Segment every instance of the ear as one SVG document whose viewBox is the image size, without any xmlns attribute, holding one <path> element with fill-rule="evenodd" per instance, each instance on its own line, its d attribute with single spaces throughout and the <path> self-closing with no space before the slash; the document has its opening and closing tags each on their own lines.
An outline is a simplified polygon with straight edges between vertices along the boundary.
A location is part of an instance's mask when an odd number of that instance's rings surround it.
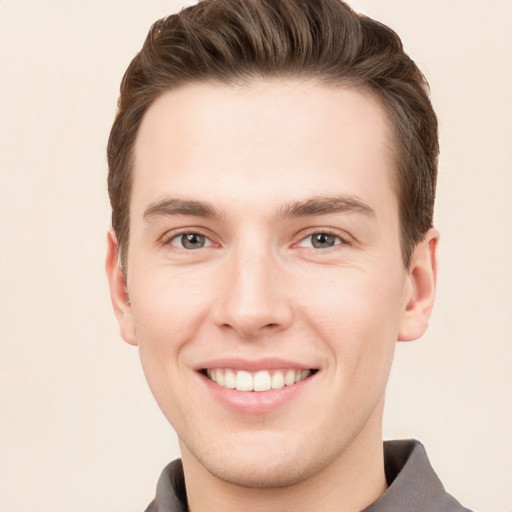
<svg viewBox="0 0 512 512">
<path fill-rule="evenodd" d="M 121 268 L 119 259 L 118 250 L 117 237 L 113 231 L 109 231 L 107 238 L 107 246 L 106 269 L 109 285 L 111 298 L 114 310 L 120 329 L 122 338 L 128 343 L 132 345 L 137 345 L 136 340 L 131 306 L 126 285 L 126 278 Z"/>
<path fill-rule="evenodd" d="M 427 233 L 424 239 L 416 245 L 408 272 L 406 287 L 406 293 L 404 309 L 402 315 L 398 337 L 398 341 L 411 341 L 420 338 L 426 331 L 433 306 L 435 297 L 437 276 L 437 248 L 439 237 L 438 229 L 431 228 Z"/>
</svg>

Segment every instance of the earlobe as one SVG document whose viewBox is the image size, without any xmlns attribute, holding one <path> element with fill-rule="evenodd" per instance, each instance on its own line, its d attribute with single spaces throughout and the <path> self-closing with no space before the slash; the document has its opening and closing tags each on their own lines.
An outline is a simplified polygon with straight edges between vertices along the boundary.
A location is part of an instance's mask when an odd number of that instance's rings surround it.
<svg viewBox="0 0 512 512">
<path fill-rule="evenodd" d="M 117 244 L 117 237 L 113 231 L 109 231 L 107 238 L 107 246 L 106 269 L 113 308 L 120 328 L 122 338 L 128 343 L 132 345 L 137 345 L 136 340 L 131 306 L 126 286 L 126 279 L 120 265 Z"/>
<path fill-rule="evenodd" d="M 440 234 L 436 228 L 431 228 L 427 233 L 424 239 L 416 245 L 408 274 L 407 295 L 402 315 L 398 337 L 398 341 L 412 341 L 421 337 L 427 329 L 429 320 L 434 303 L 436 290 L 437 272 L 437 246 Z"/>
</svg>

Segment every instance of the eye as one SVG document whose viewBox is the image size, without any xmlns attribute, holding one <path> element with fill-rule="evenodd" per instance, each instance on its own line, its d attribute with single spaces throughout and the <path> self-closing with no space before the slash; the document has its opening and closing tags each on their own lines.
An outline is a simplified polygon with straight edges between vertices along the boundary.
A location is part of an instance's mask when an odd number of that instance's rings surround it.
<svg viewBox="0 0 512 512">
<path fill-rule="evenodd" d="M 179 235 L 174 237 L 169 241 L 170 245 L 184 249 L 191 250 L 199 249 L 211 245 L 211 241 L 206 237 L 198 233 L 183 233 Z"/>
<path fill-rule="evenodd" d="M 314 233 L 303 239 L 299 244 L 299 246 L 304 247 L 311 247 L 317 249 L 327 249 L 343 243 L 345 242 L 338 236 L 329 233 L 323 232 L 317 232 L 319 233 Z"/>
</svg>

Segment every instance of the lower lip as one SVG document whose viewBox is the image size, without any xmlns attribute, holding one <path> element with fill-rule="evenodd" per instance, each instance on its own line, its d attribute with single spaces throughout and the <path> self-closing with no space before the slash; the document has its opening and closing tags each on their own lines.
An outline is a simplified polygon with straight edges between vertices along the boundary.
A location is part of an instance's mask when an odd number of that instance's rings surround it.
<svg viewBox="0 0 512 512">
<path fill-rule="evenodd" d="M 210 392 L 216 400 L 231 409 L 240 412 L 257 414 L 267 412 L 278 408 L 298 395 L 315 379 L 316 373 L 299 382 L 289 386 L 285 386 L 281 388 L 258 392 L 254 391 L 239 391 L 235 389 L 230 389 L 224 388 L 213 382 L 206 376 L 200 373 L 200 376 Z"/>
</svg>

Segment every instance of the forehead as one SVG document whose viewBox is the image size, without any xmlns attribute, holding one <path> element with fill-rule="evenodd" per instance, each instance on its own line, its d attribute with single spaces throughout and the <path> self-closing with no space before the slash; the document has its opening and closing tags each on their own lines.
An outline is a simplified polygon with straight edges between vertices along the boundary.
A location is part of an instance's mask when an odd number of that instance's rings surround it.
<svg viewBox="0 0 512 512">
<path fill-rule="evenodd" d="M 387 118 L 377 99 L 367 92 L 337 86 L 329 87 L 305 80 L 267 80 L 241 85 L 228 85 L 216 83 L 191 84 L 162 94 L 147 111 L 141 124 L 135 145 L 133 197 L 132 207 L 136 209 L 168 193 L 179 194 L 188 198 L 211 199 L 234 204 L 238 201 L 242 207 L 248 200 L 265 197 L 267 201 L 292 200 L 335 192 L 362 195 L 371 201 L 388 200 L 392 186 L 393 166 L 391 132 Z"/>
</svg>

